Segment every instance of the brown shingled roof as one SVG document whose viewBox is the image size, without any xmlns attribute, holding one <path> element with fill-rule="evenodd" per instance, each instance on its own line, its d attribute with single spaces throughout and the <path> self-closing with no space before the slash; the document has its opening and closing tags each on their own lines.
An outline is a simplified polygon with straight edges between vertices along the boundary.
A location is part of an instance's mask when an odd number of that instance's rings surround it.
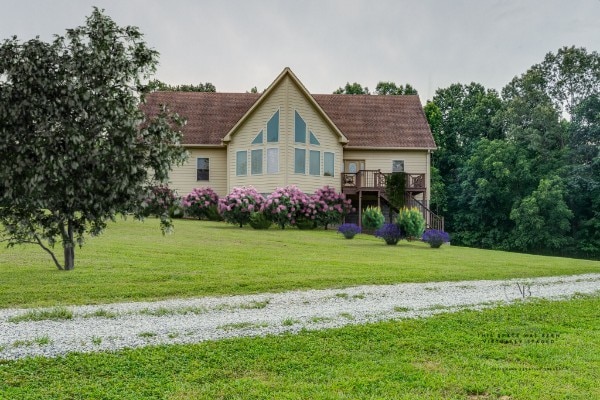
<svg viewBox="0 0 600 400">
<path fill-rule="evenodd" d="M 418 96 L 336 95 L 312 95 L 319 105 L 348 140 L 348 147 L 389 148 L 436 148 Z M 254 104 L 261 95 L 248 93 L 171 92 L 155 92 L 148 95 L 146 107 L 152 114 L 162 104 L 166 104 L 172 110 L 188 120 L 183 130 L 184 137 L 183 144 L 220 145 L 223 138 Z"/>
<path fill-rule="evenodd" d="M 182 128 L 183 138 L 182 144 L 211 145 L 222 145 L 221 140 L 244 115 L 260 96 L 260 94 L 250 93 L 225 93 L 203 92 L 154 92 L 147 95 L 145 108 L 152 114 L 156 113 L 161 105 L 165 105 L 171 110 L 187 120 L 186 125 Z"/>
<path fill-rule="evenodd" d="M 317 102 L 338 128 L 349 140 L 347 146 L 356 147 L 369 147 L 378 148 L 382 147 L 401 148 L 436 148 L 435 144 L 418 96 L 414 95 L 393 96 L 371 95 L 312 95 Z"/>
</svg>

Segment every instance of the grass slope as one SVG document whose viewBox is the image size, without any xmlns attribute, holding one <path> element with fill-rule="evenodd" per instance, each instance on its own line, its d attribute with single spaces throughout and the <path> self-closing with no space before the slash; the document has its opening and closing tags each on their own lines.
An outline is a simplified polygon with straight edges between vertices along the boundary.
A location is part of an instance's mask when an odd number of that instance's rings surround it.
<svg viewBox="0 0 600 400">
<path fill-rule="evenodd" d="M 0 397 L 9 399 L 68 399 L 81 398 L 122 399 L 433 399 L 600 399 L 600 322 L 600 297 L 581 296 L 573 300 L 560 302 L 534 301 L 477 312 L 467 311 L 424 319 L 381 323 L 323 331 L 273 337 L 236 339 L 182 346 L 151 347 L 112 353 L 74 354 L 58 359 L 39 358 L 0 363 Z"/>
<path fill-rule="evenodd" d="M 0 249 L 0 308 L 109 303 L 122 301 L 153 300 L 166 298 L 274 292 L 296 289 L 338 287 L 362 284 L 381 284 L 405 282 L 515 278 L 600 272 L 600 262 L 519 254 L 448 246 L 433 250 L 423 243 L 402 241 L 398 246 L 386 246 L 383 241 L 368 235 L 359 235 L 350 241 L 330 230 L 300 231 L 295 229 L 258 231 L 247 228 L 242 229 L 222 223 L 177 220 L 174 234 L 161 237 L 157 221 L 150 219 L 143 223 L 130 220 L 110 224 L 104 235 L 89 239 L 82 249 L 76 250 L 76 269 L 71 272 L 61 272 L 55 269 L 46 253 L 34 245 Z"/>
</svg>

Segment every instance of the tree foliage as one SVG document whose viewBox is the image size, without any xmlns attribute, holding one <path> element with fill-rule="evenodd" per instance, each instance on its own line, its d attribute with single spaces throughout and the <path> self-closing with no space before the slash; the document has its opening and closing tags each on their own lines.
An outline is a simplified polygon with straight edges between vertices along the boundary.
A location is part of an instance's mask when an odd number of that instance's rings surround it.
<svg viewBox="0 0 600 400">
<path fill-rule="evenodd" d="M 350 84 L 348 81 L 344 87 L 340 87 L 332 93 L 335 94 L 339 94 L 362 95 L 366 95 L 370 94 L 369 91 L 368 87 L 364 87 L 358 83 L 356 82 Z"/>
<path fill-rule="evenodd" d="M 514 78 L 502 89 L 501 96 L 474 83 L 468 85 L 456 84 L 444 89 L 438 89 L 432 101 L 427 103 L 424 109 L 438 148 L 433 157 L 432 175 L 435 186 L 432 190 L 432 205 L 446 214 L 446 228 L 453 233 L 453 243 L 488 248 L 600 258 L 600 65 L 598 53 L 575 47 L 564 47 L 553 53 L 548 53 L 542 62 L 534 65 L 521 75 Z"/>
<path fill-rule="evenodd" d="M 141 216 L 142 203 L 148 196 L 150 187 L 167 180 L 170 169 L 185 158 L 185 152 L 179 144 L 181 135 L 177 128 L 183 121 L 163 110 L 149 119 L 140 108 L 140 99 L 148 88 L 144 83 L 155 70 L 158 53 L 147 47 L 139 30 L 134 27 L 120 27 L 95 7 L 84 26 L 67 30 L 66 36 L 57 36 L 50 44 L 37 39 L 21 42 L 15 37 L 4 41 L 0 47 L 0 220 L 3 225 L 4 240 L 10 245 L 22 243 L 37 243 L 50 254 L 59 269 L 74 269 L 74 245 L 82 245 L 86 234 L 97 235 L 117 213 L 132 212 Z M 65 263 L 60 262 L 51 249 L 57 241 L 62 243 Z M 168 215 L 161 215 L 163 229 L 171 227 Z"/>
<path fill-rule="evenodd" d="M 418 95 L 417 90 L 411 85 L 407 83 L 405 86 L 401 85 L 397 85 L 393 82 L 380 81 L 376 86 L 375 93 L 379 95 Z"/>
<path fill-rule="evenodd" d="M 169 91 L 192 92 L 216 92 L 216 87 L 210 82 L 195 84 L 169 85 L 161 81 L 155 79 L 149 82 L 148 86 L 149 86 L 150 91 Z"/>
</svg>

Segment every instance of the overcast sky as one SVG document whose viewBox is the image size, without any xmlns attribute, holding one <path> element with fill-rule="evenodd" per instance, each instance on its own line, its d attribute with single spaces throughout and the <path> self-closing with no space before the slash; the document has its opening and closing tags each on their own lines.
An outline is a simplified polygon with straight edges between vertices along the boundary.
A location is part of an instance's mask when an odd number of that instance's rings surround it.
<svg viewBox="0 0 600 400">
<path fill-rule="evenodd" d="M 94 5 L 104 9 L 119 25 L 136 25 L 143 32 L 149 45 L 160 52 L 160 64 L 155 77 L 170 84 L 210 82 L 221 92 L 246 92 L 256 85 L 260 91 L 265 89 L 285 67 L 289 66 L 311 93 L 330 93 L 347 82 L 358 82 L 372 91 L 380 80 L 393 81 L 400 84 L 411 83 L 419 92 L 423 102 L 432 98 L 436 90 L 457 82 L 466 83 L 474 81 L 499 90 L 515 76 L 523 73 L 532 65 L 541 61 L 546 53 L 572 45 L 600 52 L 600 0 L 269 0 L 0 0 L 0 40 L 16 34 L 22 41 L 38 35 L 48 41 L 52 34 L 64 34 L 66 28 L 82 25 Z"/>
</svg>

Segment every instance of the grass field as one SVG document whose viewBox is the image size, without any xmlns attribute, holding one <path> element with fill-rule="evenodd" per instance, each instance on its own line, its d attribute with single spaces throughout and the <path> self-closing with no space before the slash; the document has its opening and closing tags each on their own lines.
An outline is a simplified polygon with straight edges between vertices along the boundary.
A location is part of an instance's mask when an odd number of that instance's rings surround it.
<svg viewBox="0 0 600 400">
<path fill-rule="evenodd" d="M 74 354 L 58 359 L 39 358 L 0 363 L 0 398 L 7 399 L 321 399 L 560 399 L 600 399 L 600 297 L 580 296 L 572 300 L 556 302 L 532 301 L 478 312 L 470 311 L 441 315 L 427 319 L 389 322 L 274 337 L 237 339 L 203 343 L 195 345 L 149 347 L 112 353 Z"/>
<path fill-rule="evenodd" d="M 0 399 L 471 399 L 600 399 L 600 295 L 555 302 L 528 300 L 517 304 L 478 312 L 466 311 L 423 319 L 388 322 L 291 335 L 235 339 L 189 345 L 148 347 L 111 353 L 75 354 L 53 359 L 37 358 L 0 362 Z M 177 221 L 175 234 L 161 237 L 156 220 L 141 223 L 129 220 L 111 224 L 104 235 L 91 239 L 76 255 L 76 269 L 71 272 L 57 272 L 45 253 L 35 246 L 0 249 L 0 307 L 32 307 L 103 303 L 210 295 L 222 295 L 384 283 L 515 278 L 600 272 L 600 262 L 515 254 L 447 246 L 435 251 L 423 244 L 402 242 L 399 246 L 387 246 L 381 241 L 365 234 L 349 241 L 332 231 L 268 230 L 241 229 L 221 223 Z"/>
<path fill-rule="evenodd" d="M 386 246 L 383 241 L 368 235 L 360 235 L 350 241 L 330 230 L 300 231 L 295 229 L 259 231 L 248 228 L 241 229 L 223 223 L 177 220 L 174 235 L 161 236 L 157 221 L 150 219 L 142 223 L 130 219 L 111 224 L 103 235 L 89 239 L 82 249 L 76 249 L 76 270 L 68 272 L 57 271 L 47 254 L 34 245 L 0 249 L 0 308 L 90 304 L 185 297 L 273 292 L 298 289 L 340 287 L 361 284 L 380 284 L 404 282 L 516 278 L 600 272 L 600 262 L 519 254 L 448 246 L 433 250 L 423 243 L 402 241 L 398 246 Z"/>
</svg>

